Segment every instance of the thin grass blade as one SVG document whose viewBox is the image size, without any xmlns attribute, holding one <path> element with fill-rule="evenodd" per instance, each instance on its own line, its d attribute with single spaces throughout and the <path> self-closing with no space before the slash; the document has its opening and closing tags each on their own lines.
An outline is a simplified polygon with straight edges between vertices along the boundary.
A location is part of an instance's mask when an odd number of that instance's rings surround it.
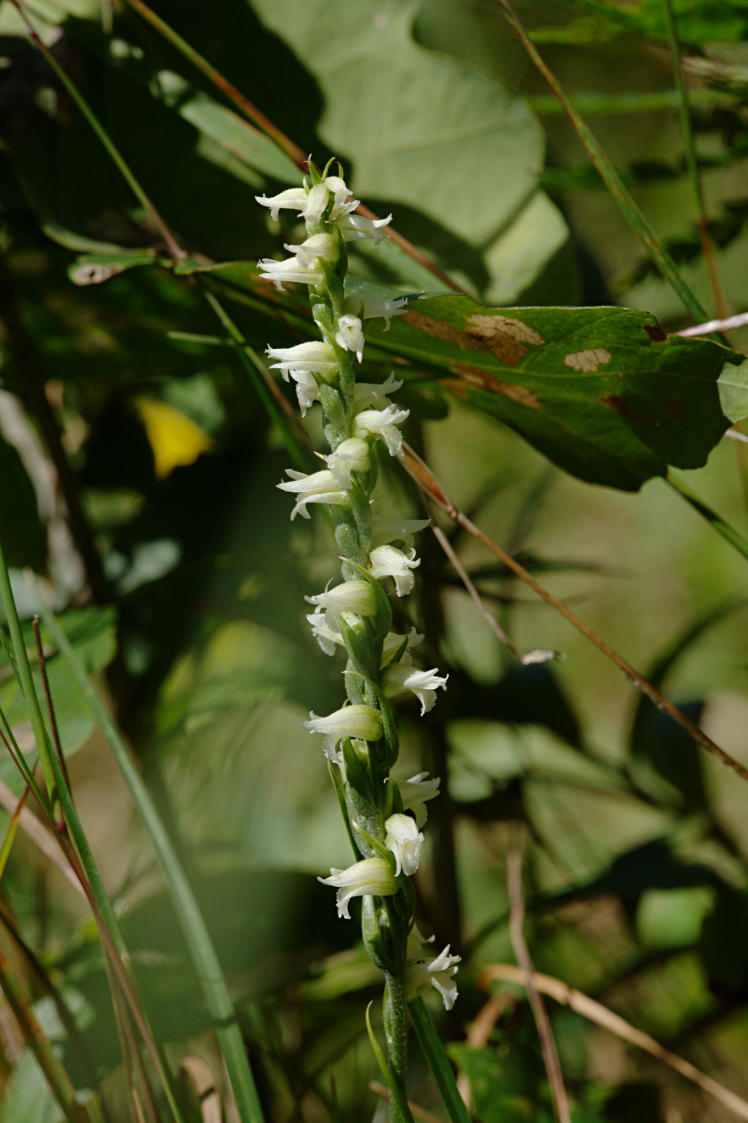
<svg viewBox="0 0 748 1123">
<path fill-rule="evenodd" d="M 128 749 L 91 683 L 80 659 L 52 614 L 42 604 L 42 615 L 46 625 L 67 662 L 109 745 L 152 842 L 163 870 L 174 908 L 196 971 L 226 1064 L 242 1123 L 263 1123 L 263 1113 L 235 1011 L 209 931 L 178 855 Z"/>
<path fill-rule="evenodd" d="M 459 1092 L 449 1060 L 422 998 L 417 998 L 409 1004 L 409 1010 L 415 1033 L 424 1056 L 430 1068 L 439 1089 L 451 1123 L 471 1123 L 469 1112 Z"/>
</svg>

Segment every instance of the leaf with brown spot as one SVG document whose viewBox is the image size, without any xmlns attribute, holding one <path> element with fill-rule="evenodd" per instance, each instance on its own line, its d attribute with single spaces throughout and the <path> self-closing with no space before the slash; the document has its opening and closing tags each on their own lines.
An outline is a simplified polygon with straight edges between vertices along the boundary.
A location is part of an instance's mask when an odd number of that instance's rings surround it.
<svg viewBox="0 0 748 1123">
<path fill-rule="evenodd" d="M 578 308 L 568 307 L 492 308 L 479 305 L 468 297 L 453 294 L 412 299 L 405 314 L 395 318 L 388 332 L 375 321 L 366 331 L 377 347 L 417 363 L 421 376 L 426 369 L 452 394 L 512 427 L 553 462 L 583 480 L 627 490 L 636 490 L 650 477 L 666 474 L 668 467 L 693 468 L 702 466 L 729 423 L 720 406 L 718 378 L 728 382 L 744 357 L 712 341 L 665 335 L 654 317 L 646 312 L 615 307 Z"/>
<path fill-rule="evenodd" d="M 597 348 L 566 355 L 564 358 L 564 364 L 574 370 L 582 372 L 593 372 L 610 361 L 612 356 L 609 351 L 603 348 Z"/>
</svg>

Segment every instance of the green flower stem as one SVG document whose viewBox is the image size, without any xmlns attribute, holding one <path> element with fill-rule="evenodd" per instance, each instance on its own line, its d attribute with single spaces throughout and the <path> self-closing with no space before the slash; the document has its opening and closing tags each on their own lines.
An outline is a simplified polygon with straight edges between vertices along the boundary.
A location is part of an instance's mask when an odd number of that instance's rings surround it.
<svg viewBox="0 0 748 1123">
<path fill-rule="evenodd" d="M 405 1084 L 407 1068 L 407 1044 L 408 1022 L 404 983 L 402 973 L 396 974 L 386 971 L 385 976 L 383 1011 L 384 1029 L 389 1063 L 392 1074 L 402 1090 L 402 1098 L 406 1098 L 405 1093 Z M 391 1123 L 405 1123 L 394 1096 L 391 1102 Z"/>
</svg>

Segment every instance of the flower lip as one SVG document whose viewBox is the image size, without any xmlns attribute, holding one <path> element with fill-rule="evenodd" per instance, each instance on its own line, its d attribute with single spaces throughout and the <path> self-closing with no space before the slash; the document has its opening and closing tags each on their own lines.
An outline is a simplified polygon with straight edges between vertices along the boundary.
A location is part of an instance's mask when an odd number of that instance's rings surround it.
<svg viewBox="0 0 748 1123">
<path fill-rule="evenodd" d="M 300 266 L 304 268 L 315 268 L 315 262 L 319 259 L 334 263 L 338 257 L 338 246 L 332 235 L 325 233 L 319 233 L 306 238 L 301 244 L 284 244 L 284 248 L 295 257 Z"/>
<path fill-rule="evenodd" d="M 273 196 L 255 196 L 255 200 L 262 206 L 270 209 L 272 220 L 277 221 L 280 209 L 289 209 L 302 213 L 307 202 L 307 192 L 302 188 L 288 188 Z"/>
<path fill-rule="evenodd" d="M 358 896 L 393 896 L 398 890 L 398 886 L 387 858 L 374 857 L 361 860 L 345 869 L 332 868 L 330 877 L 317 879 L 323 884 L 337 887 L 337 902 L 338 916 L 350 920 L 349 901 Z"/>
<path fill-rule="evenodd" d="M 351 314 L 344 314 L 338 318 L 335 339 L 339 346 L 356 354 L 358 361 L 362 362 L 363 351 L 365 340 L 363 334 L 361 318 Z"/>
<path fill-rule="evenodd" d="M 385 240 L 387 236 L 383 230 L 392 222 L 392 215 L 388 214 L 385 218 L 372 220 L 362 215 L 354 214 L 349 212 L 338 217 L 338 225 L 345 241 L 351 241 L 366 238 L 371 238 L 377 244 Z"/>
<path fill-rule="evenodd" d="M 346 506 L 350 502 L 349 493 L 341 488 L 339 480 L 327 469 L 308 474 L 292 469 L 285 469 L 290 480 L 282 481 L 276 485 L 279 489 L 297 494 L 298 498 L 291 515 L 292 521 L 299 512 L 305 519 L 310 517 L 306 506 L 311 503 L 326 503 L 339 506 Z"/>
<path fill-rule="evenodd" d="M 335 654 L 336 646 L 344 644 L 342 635 L 332 627 L 327 618 L 327 613 L 318 607 L 314 612 L 306 615 L 306 619 L 314 636 L 323 652 L 331 656 Z"/>
<path fill-rule="evenodd" d="M 310 719 L 301 725 L 310 732 L 323 734 L 325 739 L 323 749 L 327 757 L 339 764 L 341 755 L 337 752 L 337 745 L 343 740 L 351 738 L 369 742 L 378 742 L 383 734 L 383 730 L 381 714 L 371 706 L 360 704 L 350 704 L 339 709 L 328 715 L 321 716 L 310 711 Z"/>
<path fill-rule="evenodd" d="M 365 409 L 358 413 L 354 420 L 354 429 L 357 434 L 362 435 L 370 433 L 382 439 L 391 455 L 396 456 L 402 456 L 403 438 L 398 426 L 408 418 L 410 412 L 391 403 L 383 409 Z"/>
<path fill-rule="evenodd" d="M 272 368 L 280 370 L 285 378 L 288 372 L 301 371 L 315 374 L 328 375 L 335 372 L 337 365 L 334 351 L 330 345 L 322 341 L 311 340 L 289 347 L 266 347 L 266 354 L 277 361 L 270 364 Z"/>
<path fill-rule="evenodd" d="M 402 662 L 391 664 L 385 668 L 383 675 L 384 692 L 387 697 L 393 697 L 410 690 L 419 700 L 421 707 L 421 717 L 433 708 L 436 698 L 436 691 L 440 688 L 445 689 L 449 676 L 438 676 L 438 667 L 427 670 L 421 670 Z"/>
<path fill-rule="evenodd" d="M 272 259 L 261 259 L 258 263 L 260 277 L 273 283 L 278 291 L 284 291 L 284 283 L 299 283 L 317 286 L 324 282 L 324 273 L 316 257 L 311 263 L 305 264 L 294 257 L 280 260 Z"/>
<path fill-rule="evenodd" d="M 319 594 L 304 597 L 307 602 L 317 606 L 326 612 L 327 622 L 332 629 L 338 631 L 339 620 L 342 612 L 350 612 L 364 616 L 374 615 L 377 609 L 374 591 L 370 583 L 361 577 L 343 582 Z"/>
<path fill-rule="evenodd" d="M 458 995 L 455 977 L 461 957 L 450 954 L 449 944 L 433 959 L 421 958 L 409 959 L 406 965 L 406 990 L 408 998 L 412 999 L 424 992 L 431 986 L 437 990 L 441 997 L 445 1009 L 449 1010 L 453 1007 Z"/>
<path fill-rule="evenodd" d="M 439 793 L 440 781 L 438 777 L 428 778 L 428 772 L 420 772 L 405 780 L 396 781 L 399 789 L 404 811 L 412 811 L 415 816 L 416 825 L 420 828 L 425 824 L 427 817 L 425 803 L 437 797 Z"/>
</svg>

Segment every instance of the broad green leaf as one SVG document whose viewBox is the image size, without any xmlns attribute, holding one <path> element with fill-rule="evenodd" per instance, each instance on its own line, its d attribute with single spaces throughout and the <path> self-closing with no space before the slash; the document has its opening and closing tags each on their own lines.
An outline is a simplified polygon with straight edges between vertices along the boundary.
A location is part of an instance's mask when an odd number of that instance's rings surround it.
<svg viewBox="0 0 748 1123">
<path fill-rule="evenodd" d="M 93 724 L 89 709 L 63 657 L 53 649 L 45 648 L 46 664 L 52 698 L 64 752 L 67 756 L 79 749 L 91 735 Z M 115 648 L 115 610 L 107 608 L 70 611 L 60 618 L 61 623 L 89 672 L 94 673 L 106 667 L 113 657 Z M 23 729 L 28 717 L 26 705 L 16 681 L 12 676 L 4 647 L 0 649 L 0 704 L 10 723 Z M 21 779 L 13 763 L 4 752 L 0 760 L 0 777 L 15 790 L 20 790 Z M 33 637 L 29 627 L 25 631 L 29 648 L 33 650 Z M 23 736 L 20 743 L 25 747 Z"/>
<path fill-rule="evenodd" d="M 713 910 L 715 893 L 705 887 L 696 886 L 664 890 L 647 890 L 640 899 L 636 915 L 636 927 L 639 938 L 647 947 L 691 947 L 698 940 L 705 916 Z"/>
<path fill-rule="evenodd" d="M 451 295 L 415 299 L 387 332 L 375 324 L 370 333 L 378 345 L 440 370 L 440 382 L 456 396 L 511 426 L 556 464 L 585 481 L 636 491 L 649 477 L 666 474 L 667 467 L 700 468 L 728 425 L 720 407 L 717 378 L 734 370 L 738 355 L 714 342 L 666 336 L 650 313 L 616 307 L 500 309 L 478 305 L 467 297 Z"/>
<path fill-rule="evenodd" d="M 447 1049 L 460 1070 L 470 1079 L 473 1112 L 482 1123 L 532 1123 L 541 1119 L 545 1122 L 545 1116 L 539 1114 L 538 1096 L 543 1084 L 541 1063 L 535 1050 L 522 1046 L 516 1035 L 513 1042 L 505 1042 L 500 1052 L 493 1048 L 476 1048 L 453 1042 Z"/>
<path fill-rule="evenodd" d="M 316 77 L 327 100 L 318 131 L 331 152 L 352 167 L 351 180 L 358 195 L 374 207 L 394 209 L 396 226 L 415 242 L 436 251 L 450 273 L 465 277 L 490 300 L 516 300 L 528 276 L 513 277 L 505 259 L 511 251 L 513 265 L 534 276 L 565 239 L 565 225 L 552 203 L 535 195 L 543 159 L 543 139 L 538 123 L 524 101 L 506 90 L 498 80 L 459 61 L 423 49 L 413 39 L 412 25 L 421 4 L 396 0 L 309 0 L 301 6 L 296 0 L 252 0 L 263 22 L 287 41 L 300 60 Z M 523 227 L 515 246 L 505 244 L 519 215 Z"/>
<path fill-rule="evenodd" d="M 726 417 L 734 423 L 738 422 L 748 417 L 748 359 L 737 365 L 729 365 L 725 367 L 718 381 L 721 408 Z"/>
<path fill-rule="evenodd" d="M 17 1059 L 6 1085 L 0 1115 L 0 1123 L 60 1123 L 64 1118 L 64 1114 L 54 1098 L 47 1082 L 31 1050 L 26 1048 Z"/>
</svg>

